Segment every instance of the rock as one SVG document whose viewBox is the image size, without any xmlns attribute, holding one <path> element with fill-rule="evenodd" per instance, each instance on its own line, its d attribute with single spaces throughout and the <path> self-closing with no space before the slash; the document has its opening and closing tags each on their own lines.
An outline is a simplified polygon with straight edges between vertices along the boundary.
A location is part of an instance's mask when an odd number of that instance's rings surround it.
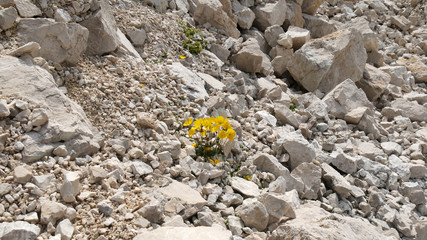
<svg viewBox="0 0 427 240">
<path fill-rule="evenodd" d="M 39 19 L 31 18 L 29 19 L 21 19 L 18 26 L 18 32 L 21 42 L 26 43 L 32 41 L 40 44 L 40 50 L 35 52 L 35 54 L 39 55 L 48 60 L 52 60 L 56 63 L 65 63 L 73 65 L 76 64 L 80 57 L 86 49 L 89 33 L 87 29 L 75 23 L 70 23 L 56 22 L 51 19 Z"/>
<path fill-rule="evenodd" d="M 356 109 L 361 107 L 365 107 L 369 109 L 373 109 L 373 105 L 367 98 L 365 94 L 362 90 L 358 88 L 352 80 L 348 79 L 338 85 L 322 99 L 326 103 L 328 112 L 338 118 L 345 118 L 346 114 Z"/>
<path fill-rule="evenodd" d="M 109 204 L 108 205 L 107 201 L 102 201 L 97 204 L 97 208 L 98 207 L 100 213 L 104 214 L 106 216 L 110 216 L 113 212 L 114 211 L 113 207 Z"/>
<path fill-rule="evenodd" d="M 72 238 L 74 231 L 74 227 L 72 223 L 71 223 L 69 219 L 65 219 L 61 221 L 56 228 L 56 234 L 60 234 L 61 236 L 61 240 L 69 240 Z"/>
<path fill-rule="evenodd" d="M 366 107 L 358 107 L 345 114 L 344 119 L 347 123 L 356 124 L 358 124 L 367 111 L 369 109 Z"/>
<path fill-rule="evenodd" d="M 92 16 L 85 20 L 80 23 L 82 26 L 86 27 L 89 31 L 89 35 L 86 52 L 92 55 L 100 55 L 112 52 L 118 48 L 120 44 L 119 40 L 119 36 L 117 34 L 117 28 L 111 8 L 108 2 L 102 0 L 98 3 L 100 3 L 100 8 Z"/>
<path fill-rule="evenodd" d="M 295 50 L 295 51 L 299 49 L 306 43 L 310 40 L 310 31 L 307 30 L 299 27 L 294 26 L 290 26 L 287 31 L 286 33 L 292 40 L 293 49 Z"/>
<path fill-rule="evenodd" d="M 391 18 L 390 19 L 392 24 L 396 26 L 403 31 L 407 31 L 411 25 L 411 23 L 405 16 L 401 15 L 397 15 L 395 16 L 391 16 Z"/>
<path fill-rule="evenodd" d="M 42 13 L 40 9 L 29 0 L 15 0 L 15 5 L 18 11 L 20 16 L 25 18 L 29 18 L 37 16 L 40 16 Z"/>
<path fill-rule="evenodd" d="M 282 46 L 286 49 L 288 49 L 292 48 L 292 44 L 293 42 L 291 36 L 285 33 L 278 35 L 277 44 L 280 44 L 278 45 Z"/>
<path fill-rule="evenodd" d="M 5 100 L 1 99 L 0 100 L 0 118 L 7 117 L 10 115 L 10 110 L 8 109 L 7 102 Z"/>
<path fill-rule="evenodd" d="M 265 31 L 264 30 L 264 35 L 267 42 L 271 47 L 275 47 L 278 43 L 279 35 L 284 34 L 284 32 L 283 28 L 279 25 L 274 25 L 267 27 Z"/>
<path fill-rule="evenodd" d="M 320 38 L 327 35 L 337 31 L 338 29 L 335 24 L 332 23 L 324 19 L 319 17 L 306 14 L 302 14 L 303 17 L 305 22 L 303 27 L 310 31 L 310 34 L 312 38 Z"/>
<path fill-rule="evenodd" d="M 231 57 L 231 61 L 235 64 L 236 68 L 246 72 L 253 73 L 262 73 L 267 76 L 269 71 L 271 71 L 272 67 L 268 57 L 265 53 L 262 52 L 260 48 L 256 39 L 254 38 L 250 38 L 242 44 L 242 47 L 239 52 Z"/>
<path fill-rule="evenodd" d="M 165 239 L 184 240 L 193 239 L 216 240 L 229 240 L 232 236 L 231 232 L 220 227 L 210 227 L 201 226 L 197 227 L 160 227 L 152 231 L 147 231 L 137 235 L 133 240 L 154 240 Z"/>
<path fill-rule="evenodd" d="M 288 106 L 279 104 L 277 104 L 274 109 L 275 115 L 276 118 L 283 124 L 289 124 L 293 126 L 295 128 L 299 128 L 300 123 L 298 119 L 296 114 L 290 110 Z"/>
<path fill-rule="evenodd" d="M 39 44 L 35 42 L 29 42 L 18 48 L 9 53 L 10 57 L 11 56 L 19 57 L 26 54 L 32 54 L 40 50 L 41 48 Z"/>
<path fill-rule="evenodd" d="M 325 182 L 326 185 L 331 188 L 341 196 L 341 197 L 346 198 L 350 195 L 352 191 L 352 187 L 348 181 L 338 172 L 326 163 L 322 163 L 321 166 L 323 171 L 323 175 L 322 178 Z"/>
<path fill-rule="evenodd" d="M 227 219 L 228 223 L 228 227 L 233 235 L 238 235 L 239 237 L 242 233 L 242 229 L 244 226 L 242 221 L 239 217 L 233 216 L 228 216 Z"/>
<path fill-rule="evenodd" d="M 400 232 L 406 237 L 412 238 L 414 237 L 416 233 L 413 225 L 413 221 L 411 220 L 407 214 L 402 213 L 398 213 L 397 212 L 396 217 L 393 222 L 394 226 L 396 226 L 396 229 Z"/>
<path fill-rule="evenodd" d="M 354 82 L 358 81 L 362 77 L 367 57 L 362 36 L 357 30 L 352 29 L 350 30 L 342 30 L 304 44 L 304 46 L 294 53 L 294 57 L 292 62 L 292 66 L 289 70 L 293 78 L 306 89 L 312 92 L 317 89 L 326 94 L 340 83 L 349 78 Z M 351 59 L 346 56 L 353 56 Z"/>
<path fill-rule="evenodd" d="M 240 219 L 244 222 L 245 226 L 250 227 L 256 228 L 258 231 L 262 231 L 267 227 L 269 220 L 269 215 L 267 210 L 265 206 L 255 198 L 248 198 L 243 201 L 243 204 L 236 208 L 236 215 L 240 217 Z"/>
<path fill-rule="evenodd" d="M 232 1 L 232 7 L 234 15 L 236 15 L 238 20 L 237 24 L 238 24 L 240 28 L 245 29 L 250 29 L 255 19 L 255 14 L 251 9 L 246 6 L 240 5 L 242 4 L 238 1 Z"/>
<path fill-rule="evenodd" d="M 166 187 L 159 188 L 159 192 L 168 198 L 172 199 L 175 198 L 179 199 L 180 203 L 187 207 L 183 212 L 184 219 L 189 217 L 201 210 L 203 206 L 207 205 L 207 200 L 203 199 L 199 192 L 198 192 L 187 185 L 176 181 L 174 181 Z"/>
<path fill-rule="evenodd" d="M 427 238 L 427 222 L 425 220 L 421 221 L 421 220 L 415 225 L 416 235 L 416 240 L 420 240 L 425 239 Z"/>
<path fill-rule="evenodd" d="M 137 160 L 135 160 L 134 162 L 133 160 L 131 167 L 132 165 L 132 170 L 134 175 L 143 176 L 147 175 L 148 174 L 153 173 L 153 171 L 152 167 L 145 163 L 141 161 Z"/>
<path fill-rule="evenodd" d="M 40 233 L 40 229 L 37 225 L 26 223 L 28 222 L 21 221 L 17 221 L 15 222 L 4 222 L 0 223 L 0 239 L 4 239 L 5 240 L 9 239 L 18 240 L 34 240 Z"/>
<path fill-rule="evenodd" d="M 413 121 L 427 121 L 427 106 L 418 104 L 416 101 L 410 101 L 406 99 L 402 98 L 398 98 L 390 103 L 391 107 L 397 109 L 401 111 L 403 116 L 407 117 Z"/>
<path fill-rule="evenodd" d="M 58 9 L 55 10 L 54 18 L 56 22 L 61 22 L 68 23 L 72 21 L 72 18 L 68 12 L 63 9 L 58 8 Z"/>
<path fill-rule="evenodd" d="M 155 8 L 157 12 L 161 13 L 165 13 L 167 9 L 168 5 L 168 1 L 166 0 L 144 0 L 145 3 L 149 5 L 154 7 Z"/>
<path fill-rule="evenodd" d="M 253 164 L 257 167 L 258 170 L 260 170 L 272 173 L 276 178 L 280 176 L 284 176 L 289 175 L 289 170 L 285 167 L 273 156 L 269 154 L 263 153 L 261 153 L 254 156 Z"/>
<path fill-rule="evenodd" d="M 391 240 L 396 239 L 388 236 L 381 230 L 379 230 L 368 222 L 361 219 L 354 218 L 337 214 L 330 214 L 315 203 L 303 204 L 299 209 L 296 209 L 296 218 L 292 219 L 281 225 L 273 231 L 269 240 L 279 240 L 288 238 L 288 237 L 296 239 L 319 239 L 323 237 L 330 239 L 347 239 L 362 240 L 366 239 L 387 240 Z"/>
<path fill-rule="evenodd" d="M 409 75 L 407 70 L 405 66 L 382 66 L 384 67 L 380 67 L 380 69 L 390 75 L 391 78 L 389 83 L 400 87 L 404 85 L 409 85 Z"/>
<path fill-rule="evenodd" d="M 12 185 L 8 183 L 0 183 L 0 197 L 2 197 L 7 194 L 12 190 Z"/>
<path fill-rule="evenodd" d="M 415 82 L 423 83 L 427 83 L 427 65 L 423 63 L 422 59 L 418 57 L 413 55 L 412 57 L 408 59 L 402 58 L 396 61 L 397 64 L 406 66 L 407 69 L 413 73 L 411 74 L 415 77 Z"/>
<path fill-rule="evenodd" d="M 378 50 L 378 42 L 377 37 L 375 32 L 370 28 L 369 23 L 364 17 L 358 17 L 354 19 L 353 19 L 349 22 L 341 26 L 340 29 L 347 29 L 352 28 L 356 29 L 362 34 L 364 42 L 364 46 L 367 52 L 377 52 Z"/>
<path fill-rule="evenodd" d="M 199 0 L 194 14 L 194 19 L 196 23 L 201 24 L 209 23 L 213 26 L 218 28 L 222 30 L 229 36 L 236 38 L 240 37 L 240 32 L 237 28 L 237 21 L 230 17 L 227 12 L 226 6 L 223 5 L 221 1 L 217 0 Z"/>
<path fill-rule="evenodd" d="M 132 44 L 121 31 L 118 27 L 117 30 L 117 34 L 118 38 L 119 46 L 117 50 L 118 56 L 120 56 L 128 59 L 131 61 L 138 63 L 142 63 L 143 61 L 142 57 L 141 57 Z"/>
<path fill-rule="evenodd" d="M 403 151 L 402 147 L 398 144 L 394 142 L 382 142 L 381 145 L 381 147 L 386 154 L 389 155 L 394 154 L 401 155 L 402 151 Z"/>
<path fill-rule="evenodd" d="M 13 173 L 14 181 L 21 184 L 24 184 L 31 180 L 32 176 L 32 169 L 30 166 L 26 165 L 21 165 L 15 168 Z"/>
<path fill-rule="evenodd" d="M 301 133 L 297 132 L 292 132 L 287 134 L 278 140 L 279 143 L 282 143 L 284 149 L 289 153 L 290 157 L 289 161 L 291 169 L 295 169 L 298 165 L 304 162 L 311 162 L 315 159 L 316 155 L 313 145 L 306 140 Z"/>
<path fill-rule="evenodd" d="M 323 1 L 324 0 L 303 0 L 301 7 L 303 12 L 311 15 L 315 15 L 317 11 L 317 10 L 320 6 Z"/>
<path fill-rule="evenodd" d="M 239 177 L 232 177 L 230 180 L 230 184 L 233 189 L 238 192 L 248 197 L 257 197 L 260 193 L 260 191 L 257 185 L 251 181 L 249 181 Z"/>
<path fill-rule="evenodd" d="M 349 174 L 351 174 L 357 171 L 357 159 L 341 152 L 337 153 L 338 152 L 334 152 L 331 154 L 332 160 L 331 164 L 335 166 L 339 170 Z"/>
<path fill-rule="evenodd" d="M 47 174 L 45 175 L 33 176 L 33 183 L 41 189 L 43 190 L 47 190 L 52 184 L 55 179 L 54 175 L 52 174 Z"/>
<path fill-rule="evenodd" d="M 206 89 L 209 90 L 216 90 L 223 91 L 225 88 L 225 84 L 208 74 L 202 73 L 197 73 L 197 74 L 205 83 Z"/>
<path fill-rule="evenodd" d="M 266 206 L 267 211 L 269 215 L 269 219 L 268 222 L 269 224 L 277 222 L 283 217 L 291 218 L 291 219 L 296 217 L 295 212 L 295 206 L 287 199 L 285 195 L 280 194 L 276 193 L 266 193 L 259 196 L 259 201 Z"/>
<path fill-rule="evenodd" d="M 412 164 L 414 163 L 410 163 L 408 164 L 410 171 L 410 178 L 423 178 L 427 177 L 427 167 L 423 165 L 425 164 L 423 163 L 418 163 Z"/>
<path fill-rule="evenodd" d="M 295 178 L 300 180 L 304 184 L 304 188 L 302 192 L 300 192 L 300 197 L 303 199 L 318 199 L 320 189 L 321 185 L 321 181 L 322 173 L 321 168 L 316 165 L 312 163 L 308 163 L 304 162 L 299 165 L 291 172 L 291 176 Z"/>
<path fill-rule="evenodd" d="M 287 1 L 287 10 L 285 16 L 286 16 L 283 26 L 286 29 L 290 27 L 290 26 L 303 27 L 305 22 L 303 16 L 302 10 L 300 5 L 297 3 L 293 1 Z"/>
<path fill-rule="evenodd" d="M 41 212 L 40 221 L 42 224 L 46 224 L 50 223 L 55 224 L 57 220 L 58 220 L 62 219 L 65 215 L 65 214 L 67 207 L 63 204 L 51 201 L 45 201 L 41 206 Z"/>
<path fill-rule="evenodd" d="M 15 8 L 14 7 L 10 7 L 5 9 L 0 10 L 0 28 L 4 30 L 6 30 L 12 27 L 14 24 L 18 16 L 18 14 Z"/>
<path fill-rule="evenodd" d="M 0 0 L 0 6 L 4 8 L 14 6 L 15 4 L 14 0 Z"/>
<path fill-rule="evenodd" d="M 397 174 L 402 181 L 408 181 L 410 177 L 410 171 L 409 166 L 405 163 L 398 157 L 395 155 L 391 155 L 388 159 L 388 163 L 391 170 Z"/>
<path fill-rule="evenodd" d="M 38 127 L 42 126 L 47 123 L 49 118 L 46 110 L 45 109 L 37 108 L 31 112 L 31 113 L 29 117 L 29 121 L 28 125 L 32 127 Z"/>
<path fill-rule="evenodd" d="M 356 85 L 363 90 L 370 101 L 374 101 L 378 99 L 386 89 L 390 81 L 390 75 L 389 75 L 381 70 L 369 64 L 365 64 L 365 70 L 363 74 L 363 78 L 360 81 L 356 82 Z"/>
<path fill-rule="evenodd" d="M 134 46 L 138 47 L 142 47 L 144 44 L 147 36 L 146 35 L 146 31 L 143 29 L 131 29 L 127 31 L 127 35 L 130 39 Z"/>
<path fill-rule="evenodd" d="M 254 116 L 259 121 L 263 119 L 267 121 L 271 126 L 275 127 L 277 122 L 277 119 L 272 115 L 266 111 L 262 110 L 263 111 L 257 111 Z"/>
<path fill-rule="evenodd" d="M 376 156 L 380 156 L 384 155 L 384 152 L 374 144 L 370 142 L 360 142 L 358 145 L 359 155 L 366 157 L 374 161 Z"/>
<path fill-rule="evenodd" d="M 90 180 L 91 182 L 101 184 L 103 179 L 107 177 L 108 172 L 103 168 L 98 166 L 93 166 L 89 168 L 89 174 Z"/>
<path fill-rule="evenodd" d="M 255 14 L 256 17 L 254 21 L 254 26 L 258 28 L 259 30 L 264 31 L 268 27 L 274 25 L 282 25 L 284 22 L 286 17 L 285 12 L 286 14 L 287 7 L 286 0 L 279 0 L 278 2 L 272 3 L 268 3 L 264 5 L 260 5 L 256 6 L 253 10 Z"/>
<path fill-rule="evenodd" d="M 79 172 L 69 172 L 65 174 L 62 186 L 61 185 L 60 192 L 62 199 L 66 202 L 72 202 L 76 201 L 75 197 L 80 193 L 80 189 L 81 189 Z"/>
<path fill-rule="evenodd" d="M 180 63 L 174 63 L 171 65 L 169 65 L 169 71 L 174 75 L 183 80 L 183 88 L 190 100 L 201 99 L 203 99 L 209 96 L 204 87 L 204 81 L 196 74 L 190 70 L 188 69 Z"/>
<path fill-rule="evenodd" d="M 421 204 L 425 204 L 426 202 L 425 194 L 424 194 L 423 190 L 419 184 L 414 182 L 403 182 L 399 190 L 403 195 L 409 198 L 409 201 L 417 205 Z"/>
</svg>

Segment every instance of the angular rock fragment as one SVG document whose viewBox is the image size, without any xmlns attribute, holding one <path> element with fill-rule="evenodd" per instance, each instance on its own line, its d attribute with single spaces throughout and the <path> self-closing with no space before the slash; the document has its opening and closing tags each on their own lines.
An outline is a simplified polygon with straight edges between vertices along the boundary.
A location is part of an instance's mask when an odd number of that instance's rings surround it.
<svg viewBox="0 0 427 240">
<path fill-rule="evenodd" d="M 351 193 L 353 188 L 352 187 L 348 181 L 338 172 L 326 163 L 322 163 L 321 165 L 323 172 L 323 174 L 322 179 L 325 181 L 326 185 L 333 189 L 338 194 L 343 198 L 347 198 Z"/>
<path fill-rule="evenodd" d="M 291 176 L 295 178 L 300 180 L 304 184 L 304 188 L 300 195 L 302 199 L 317 199 L 319 195 L 319 191 L 321 186 L 321 183 L 322 171 L 320 167 L 312 163 L 308 163 L 304 162 L 299 165 L 291 172 Z"/>
<path fill-rule="evenodd" d="M 402 98 L 399 98 L 391 102 L 391 107 L 397 109 L 401 111 L 403 116 L 407 117 L 413 121 L 427 121 L 427 106 L 418 104 L 416 101 L 410 101 L 406 99 Z"/>
<path fill-rule="evenodd" d="M 257 197 L 260 193 L 260 191 L 257 185 L 254 183 L 245 179 L 238 177 L 233 177 L 230 179 L 230 183 L 232 188 L 245 196 L 250 197 Z"/>
<path fill-rule="evenodd" d="M 277 141 L 282 144 L 284 149 L 289 153 L 290 157 L 289 161 L 291 169 L 295 169 L 298 165 L 304 162 L 311 162 L 315 159 L 316 155 L 313 145 L 306 140 L 301 133 L 297 132 L 291 132 L 282 138 Z"/>
<path fill-rule="evenodd" d="M 338 30 L 337 26 L 334 24 L 324 19 L 319 17 L 306 14 L 302 14 L 305 21 L 304 25 L 304 29 L 305 28 L 310 31 L 310 34 L 312 38 L 320 38 L 327 35 L 332 33 Z"/>
<path fill-rule="evenodd" d="M 55 202 L 51 201 L 47 201 L 42 204 L 41 209 L 41 213 L 40 220 L 42 224 L 46 224 L 50 223 L 55 224 L 57 220 L 61 219 L 65 216 L 65 212 L 67 208 L 66 206 L 60 203 Z"/>
<path fill-rule="evenodd" d="M 154 240 L 165 239 L 184 240 L 193 239 L 216 240 L 229 240 L 232 236 L 231 232 L 220 227 L 210 227 L 201 226 L 197 227 L 160 227 L 152 231 L 147 231 L 137 235 L 133 240 Z"/>
<path fill-rule="evenodd" d="M 315 14 L 323 1 L 324 0 L 303 0 L 301 5 L 302 9 L 303 12 L 311 15 L 315 15 Z"/>
<path fill-rule="evenodd" d="M 40 229 L 37 225 L 26 223 L 28 222 L 21 221 L 17 221 L 15 222 L 6 222 L 0 223 L 0 239 L 8 240 L 6 239 L 15 240 L 34 240 L 40 233 Z"/>
<path fill-rule="evenodd" d="M 184 66 L 180 63 L 173 63 L 173 64 L 169 66 L 169 71 L 174 75 L 182 79 L 184 86 L 184 91 L 186 91 L 188 96 L 191 100 L 200 99 L 204 99 L 204 98 L 209 96 L 209 95 L 204 87 L 204 81 L 195 73 L 190 70 Z"/>
<path fill-rule="evenodd" d="M 15 8 L 14 7 L 10 7 L 5 9 L 0 10 L 0 28 L 4 30 L 6 30 L 12 27 L 16 20 L 18 16 L 18 14 Z"/>
<path fill-rule="evenodd" d="M 310 40 L 310 32 L 307 30 L 299 27 L 291 26 L 290 26 L 287 31 L 286 33 L 292 40 L 292 45 L 295 51 L 301 48 L 304 44 Z"/>
<path fill-rule="evenodd" d="M 18 11 L 20 16 L 25 18 L 29 18 L 37 16 L 40 16 L 42 13 L 40 9 L 29 0 L 15 0 L 15 5 Z"/>
<path fill-rule="evenodd" d="M 30 18 L 28 19 L 21 19 L 18 26 L 18 33 L 22 43 L 26 43 L 32 41 L 39 43 L 41 48 L 34 54 L 39 54 L 45 59 L 54 61 L 56 63 L 76 64 L 82 54 L 85 52 L 89 35 L 89 31 L 84 27 L 78 24 L 74 23 L 55 22 L 53 19 L 40 19 Z"/>
<path fill-rule="evenodd" d="M 254 38 L 250 38 L 242 44 L 242 47 L 239 52 L 231 57 L 231 61 L 234 62 L 237 68 L 243 71 L 251 73 L 262 73 L 267 76 L 272 68 L 270 61 L 267 55 L 261 51 L 258 41 Z"/>
<path fill-rule="evenodd" d="M 386 89 L 391 79 L 390 80 L 390 75 L 389 75 L 381 70 L 369 64 L 365 64 L 365 70 L 363 74 L 363 78 L 360 81 L 356 82 L 356 85 L 363 90 L 370 101 L 374 101 L 378 99 Z"/>
<path fill-rule="evenodd" d="M 296 217 L 295 212 L 294 204 L 284 195 L 275 193 L 266 193 L 259 196 L 259 201 L 266 206 L 267 211 L 269 215 L 269 219 L 268 222 L 269 224 L 280 221 L 281 218 L 284 217 L 291 218 L 291 219 Z"/>
<path fill-rule="evenodd" d="M 282 25 L 284 22 L 286 17 L 286 13 L 287 7 L 286 0 L 280 0 L 274 3 L 268 3 L 264 5 L 260 5 L 256 6 L 253 10 L 255 14 L 256 17 L 254 21 L 254 26 L 258 28 L 259 30 L 264 31 L 268 27 L 274 25 Z"/>
<path fill-rule="evenodd" d="M 245 200 L 244 200 L 242 205 L 236 208 L 236 215 L 240 217 L 246 226 L 255 228 L 259 231 L 263 231 L 267 226 L 269 221 L 269 215 L 266 207 L 261 202 L 254 198 L 249 198 Z"/>
<path fill-rule="evenodd" d="M 351 29 L 349 30 L 341 30 L 318 39 L 313 40 L 305 44 L 304 46 L 294 53 L 294 57 L 292 62 L 292 66 L 289 70 L 293 78 L 306 89 L 312 92 L 318 89 L 323 93 L 327 93 L 340 83 L 350 78 L 354 83 L 362 77 L 367 57 L 364 47 L 364 43 L 362 35 L 357 30 Z M 347 56 L 352 56 L 351 58 Z"/>
</svg>

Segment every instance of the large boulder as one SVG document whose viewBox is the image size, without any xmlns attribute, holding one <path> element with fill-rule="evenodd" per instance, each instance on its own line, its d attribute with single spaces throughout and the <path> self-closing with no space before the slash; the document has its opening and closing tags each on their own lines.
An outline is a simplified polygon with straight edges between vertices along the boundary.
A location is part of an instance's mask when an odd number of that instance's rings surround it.
<svg viewBox="0 0 427 240">
<path fill-rule="evenodd" d="M 310 31 L 312 38 L 319 38 L 325 36 L 334 32 L 337 31 L 337 26 L 333 23 L 324 19 L 319 17 L 306 14 L 302 14 L 304 21 L 304 28 L 305 28 Z"/>
<path fill-rule="evenodd" d="M 59 90 L 56 85 L 52 76 L 46 70 L 34 65 L 30 65 L 14 57 L 6 56 L 0 57 L 0 78 L 2 82 L 0 90 L 4 96 L 14 96 L 25 99 L 31 103 L 40 105 L 40 108 L 34 109 L 28 125 L 40 128 L 38 131 L 30 131 L 26 133 L 27 139 L 23 142 L 25 147 L 22 153 L 24 162 L 29 162 L 38 160 L 45 156 L 50 155 L 54 148 L 60 145 L 65 145 L 68 153 L 75 152 L 76 156 L 91 154 L 97 151 L 100 147 L 101 137 L 97 130 L 93 127 L 80 106 L 72 101 Z"/>
<path fill-rule="evenodd" d="M 80 23 L 89 30 L 89 34 L 87 50 L 86 53 L 94 55 L 100 55 L 114 51 L 118 48 L 120 44 L 120 40 L 117 31 L 117 26 L 109 3 L 104 0 L 100 0 L 100 7 L 92 16 L 85 20 Z"/>
<path fill-rule="evenodd" d="M 363 240 L 367 239 L 376 240 L 391 240 L 396 239 L 385 235 L 385 233 L 378 229 L 367 221 L 337 214 L 331 214 L 320 207 L 318 203 L 311 202 L 305 204 L 296 210 L 296 218 L 288 221 L 273 231 L 269 240 L 296 239 L 314 240 L 327 239 L 344 239 Z"/>
<path fill-rule="evenodd" d="M 227 1 L 213 0 L 199 0 L 195 10 L 194 17 L 195 22 L 199 24 L 209 23 L 213 26 L 225 31 L 226 34 L 234 38 L 238 38 L 240 36 L 240 32 L 237 28 L 237 19 L 233 19 L 229 8 L 231 6 L 224 6 L 222 2 L 226 2 Z"/>
<path fill-rule="evenodd" d="M 85 27 L 75 23 L 70 23 L 56 22 L 52 19 L 42 18 L 43 19 L 33 18 L 29 18 L 25 19 L 21 19 L 18 28 L 18 32 L 21 43 L 26 43 L 32 41 L 40 44 L 40 50 L 34 53 L 43 57 L 48 60 L 51 60 L 56 63 L 61 63 L 76 64 L 82 54 L 86 50 L 89 32 Z"/>
<path fill-rule="evenodd" d="M 282 25 L 284 22 L 286 18 L 286 14 L 287 8 L 286 0 L 279 0 L 278 2 L 272 3 L 268 3 L 264 5 L 259 5 L 253 9 L 254 12 L 256 17 L 254 22 L 254 26 L 258 28 L 259 30 L 263 31 L 268 27 L 274 25 Z"/>
<path fill-rule="evenodd" d="M 313 40 L 307 43 L 300 49 L 294 53 L 294 57 L 292 63 L 292 68 L 288 69 L 294 79 L 306 89 L 309 91 L 314 91 L 318 89 L 322 92 L 326 93 L 333 89 L 338 84 L 349 78 L 355 82 L 361 79 L 364 70 L 367 57 L 362 36 L 357 30 L 352 29 L 350 30 L 341 30 L 318 39 Z"/>
</svg>

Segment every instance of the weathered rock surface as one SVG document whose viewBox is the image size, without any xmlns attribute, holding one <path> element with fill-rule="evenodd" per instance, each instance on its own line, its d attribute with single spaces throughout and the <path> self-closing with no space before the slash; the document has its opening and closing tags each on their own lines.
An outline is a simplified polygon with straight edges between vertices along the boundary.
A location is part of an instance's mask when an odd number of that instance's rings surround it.
<svg viewBox="0 0 427 240">
<path fill-rule="evenodd" d="M 306 89 L 309 91 L 314 91 L 318 89 L 322 92 L 327 93 L 340 83 L 349 78 L 354 82 L 358 81 L 362 77 L 367 57 L 366 51 L 364 49 L 364 44 L 362 35 L 356 30 L 342 30 L 323 37 L 319 39 L 315 39 L 307 43 L 300 49 L 294 53 L 294 57 L 292 62 L 292 66 L 289 70 L 293 78 Z M 352 56 L 350 59 L 348 56 Z"/>
<path fill-rule="evenodd" d="M 286 17 L 285 12 L 286 14 L 287 7 L 286 0 L 280 0 L 274 3 L 268 3 L 263 6 L 259 5 L 253 9 L 254 12 L 256 17 L 254 21 L 254 26 L 258 28 L 259 30 L 263 31 L 268 27 L 274 25 L 282 25 L 284 22 Z"/>
<path fill-rule="evenodd" d="M 381 70 L 369 64 L 365 64 L 365 70 L 363 74 L 363 78 L 360 81 L 356 82 L 356 85 L 363 90 L 370 101 L 374 101 L 377 100 L 386 89 L 390 81 L 390 75 L 389 75 Z"/>
<path fill-rule="evenodd" d="M 61 63 L 76 64 L 82 54 L 85 52 L 89 35 L 89 31 L 84 27 L 75 23 L 58 23 L 50 19 L 40 19 L 31 18 L 27 19 L 22 19 L 19 24 L 19 34 L 22 42 L 25 43 L 32 41 L 40 44 L 41 49 L 33 54 L 39 55 L 48 60 L 51 60 L 56 63 Z"/>
<path fill-rule="evenodd" d="M 204 87 L 204 81 L 195 73 L 188 69 L 180 63 L 173 63 L 173 64 L 169 66 L 169 71 L 178 78 L 182 79 L 184 85 L 184 89 L 187 93 L 188 97 L 192 100 L 197 99 L 203 99 L 209 96 Z"/>
<path fill-rule="evenodd" d="M 22 221 L 19 221 L 15 222 L 6 222 L 0 223 L 0 239 L 4 239 L 25 240 L 32 240 L 36 238 L 40 233 L 40 228 L 34 224 L 30 224 L 26 222 Z"/>
<path fill-rule="evenodd" d="M 238 53 L 234 55 L 230 58 L 232 62 L 234 62 L 237 68 L 243 71 L 251 73 L 262 73 L 265 75 L 269 75 L 269 71 L 271 71 L 272 67 L 269 59 L 267 55 L 261 51 L 258 41 L 254 38 L 250 38 L 242 44 L 242 47 Z"/>
<path fill-rule="evenodd" d="M 202 226 L 198 227 L 161 227 L 156 229 L 152 231 L 148 231 L 140 234 L 136 236 L 133 240 L 148 240 L 171 239 L 181 240 L 196 239 L 200 239 L 198 238 L 209 240 L 229 240 L 232 236 L 231 232 L 220 227 L 205 227 Z"/>
<path fill-rule="evenodd" d="M 0 89 L 6 95 L 16 95 L 29 100 L 40 105 L 47 115 L 49 120 L 38 132 L 32 131 L 27 133 L 28 138 L 24 141 L 23 160 L 27 162 L 35 161 L 51 153 L 55 146 L 65 144 L 69 152 L 74 151 L 77 156 L 92 153 L 99 149 L 100 135 L 93 128 L 80 106 L 70 100 L 61 92 L 57 88 L 51 75 L 45 70 L 37 66 L 28 65 L 16 58 L 4 56 L 0 58 L 0 77 L 2 81 Z"/>
</svg>

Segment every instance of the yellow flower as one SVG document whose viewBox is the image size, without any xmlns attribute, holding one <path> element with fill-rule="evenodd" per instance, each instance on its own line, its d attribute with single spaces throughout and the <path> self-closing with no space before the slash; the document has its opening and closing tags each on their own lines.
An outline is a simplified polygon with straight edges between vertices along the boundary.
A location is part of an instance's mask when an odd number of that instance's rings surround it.
<svg viewBox="0 0 427 240">
<path fill-rule="evenodd" d="M 200 134 L 202 136 L 206 136 L 207 132 L 205 129 L 203 129 Z"/>
<path fill-rule="evenodd" d="M 251 181 L 251 177 L 248 175 L 247 174 L 244 178 L 248 181 Z"/>
<path fill-rule="evenodd" d="M 197 147 L 197 143 L 193 143 L 192 146 L 196 148 Z"/>
<path fill-rule="evenodd" d="M 228 122 L 226 122 L 222 125 L 223 129 L 227 130 L 232 128 L 230 123 Z"/>
<path fill-rule="evenodd" d="M 223 130 L 222 130 L 218 133 L 218 137 L 221 139 L 223 139 L 227 137 L 227 132 Z"/>
<path fill-rule="evenodd" d="M 145 84 L 141 84 L 142 88 L 143 87 L 147 86 Z"/>
<path fill-rule="evenodd" d="M 215 165 L 215 163 L 213 159 L 209 159 L 210 162 L 214 165 Z"/>
<path fill-rule="evenodd" d="M 193 128 L 191 128 L 188 132 L 190 137 L 191 137 L 195 134 L 195 130 L 196 130 L 194 126 Z"/>
<path fill-rule="evenodd" d="M 215 165 L 216 164 L 220 163 L 220 159 L 216 159 L 215 161 Z"/>
<path fill-rule="evenodd" d="M 230 140 L 228 141 L 233 141 L 236 134 L 234 130 L 232 128 L 228 128 L 230 129 L 227 129 L 227 138 Z"/>
<path fill-rule="evenodd" d="M 219 116 L 215 119 L 215 123 L 221 126 L 225 124 L 227 121 L 228 123 L 228 117 L 226 120 L 223 116 Z"/>
<path fill-rule="evenodd" d="M 183 126 L 187 126 L 192 125 L 190 124 L 194 121 L 193 120 L 190 116 L 185 123 L 184 122 Z"/>
<path fill-rule="evenodd" d="M 194 121 L 194 128 L 198 130 L 200 130 L 202 125 L 202 119 L 198 119 Z"/>
<path fill-rule="evenodd" d="M 187 56 L 181 55 L 179 55 L 180 59 L 185 59 L 186 57 Z"/>
<path fill-rule="evenodd" d="M 208 118 L 204 118 L 203 120 L 202 118 L 202 123 L 203 127 L 204 127 L 208 129 L 209 129 L 213 126 L 212 121 Z"/>
<path fill-rule="evenodd" d="M 215 125 L 211 128 L 209 130 L 212 132 L 217 132 L 220 128 L 221 126 L 217 124 Z"/>
<path fill-rule="evenodd" d="M 220 164 L 220 159 L 216 159 L 215 162 L 213 159 L 209 159 L 210 162 L 214 165 L 218 164 L 219 162 Z"/>
<path fill-rule="evenodd" d="M 211 148 L 210 147 L 206 147 L 205 146 L 204 151 L 211 151 Z"/>
</svg>

